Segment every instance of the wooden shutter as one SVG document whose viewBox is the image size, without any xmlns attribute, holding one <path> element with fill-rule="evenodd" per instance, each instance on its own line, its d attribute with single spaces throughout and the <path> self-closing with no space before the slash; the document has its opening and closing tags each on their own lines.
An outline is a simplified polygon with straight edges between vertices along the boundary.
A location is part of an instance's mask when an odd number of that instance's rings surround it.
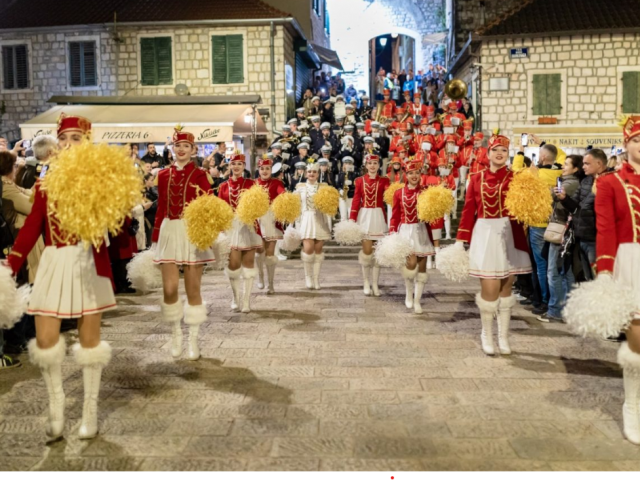
<svg viewBox="0 0 640 480">
<path fill-rule="evenodd" d="M 549 74 L 545 75 L 546 79 L 546 111 L 545 115 L 560 115 L 562 112 L 562 95 L 561 97 L 562 79 L 561 74 Z"/>
<path fill-rule="evenodd" d="M 29 87 L 29 73 L 28 54 L 27 45 L 18 45 L 13 48 L 15 56 L 14 60 L 15 62 L 15 72 L 16 88 L 21 89 L 25 89 Z"/>
<path fill-rule="evenodd" d="M 630 71 L 628 72 L 623 72 L 623 78 L 622 76 L 623 84 L 622 86 L 623 90 L 622 113 L 640 113 L 640 72 L 634 72 Z"/>
<path fill-rule="evenodd" d="M 227 83 L 227 53 L 226 36 L 212 36 L 212 80 L 213 84 L 223 84 Z"/>
<path fill-rule="evenodd" d="M 2 49 L 3 75 L 3 85 L 4 89 L 15 89 L 15 74 L 13 58 L 13 48 L 8 46 L 3 46 Z"/>
<path fill-rule="evenodd" d="M 229 35 L 226 37 L 227 41 L 227 83 L 244 83 L 244 67 L 243 44 L 243 35 Z"/>
<path fill-rule="evenodd" d="M 173 83 L 172 68 L 172 41 L 171 37 L 156 37 L 155 42 L 157 65 L 157 85 L 170 85 Z"/>
<path fill-rule="evenodd" d="M 83 42 L 83 57 L 84 79 L 84 86 L 97 86 L 97 69 L 96 46 L 96 42 Z"/>
<path fill-rule="evenodd" d="M 97 86 L 97 66 L 96 43 L 91 40 L 86 42 L 69 42 L 69 58 L 70 80 L 70 85 L 74 87 Z"/>
<path fill-rule="evenodd" d="M 546 103 L 546 80 L 545 75 L 534 74 L 532 83 L 533 91 L 533 105 L 532 107 L 533 111 L 533 115 L 545 115 Z"/>
<path fill-rule="evenodd" d="M 155 38 L 141 38 L 140 49 L 141 61 L 141 84 L 145 86 L 154 85 L 158 84 L 156 61 Z"/>
<path fill-rule="evenodd" d="M 83 86 L 82 62 L 81 47 L 81 42 L 69 42 L 69 65 L 70 85 L 73 87 L 78 87 Z"/>
</svg>

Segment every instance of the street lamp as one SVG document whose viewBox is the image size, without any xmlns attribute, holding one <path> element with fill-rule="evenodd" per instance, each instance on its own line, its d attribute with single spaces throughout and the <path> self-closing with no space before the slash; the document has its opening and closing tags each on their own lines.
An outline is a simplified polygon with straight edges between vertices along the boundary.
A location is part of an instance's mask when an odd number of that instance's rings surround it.
<svg viewBox="0 0 640 480">
<path fill-rule="evenodd" d="M 386 46 L 387 42 L 387 38 L 385 37 L 381 37 L 379 40 L 380 45 L 384 48 Z"/>
</svg>

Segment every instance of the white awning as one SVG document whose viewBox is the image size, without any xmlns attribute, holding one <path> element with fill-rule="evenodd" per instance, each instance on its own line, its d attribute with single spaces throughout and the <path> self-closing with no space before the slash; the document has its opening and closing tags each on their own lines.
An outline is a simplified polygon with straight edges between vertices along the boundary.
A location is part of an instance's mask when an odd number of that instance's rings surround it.
<svg viewBox="0 0 640 480">
<path fill-rule="evenodd" d="M 58 105 L 20 125 L 23 139 L 30 139 L 43 134 L 55 134 L 58 119 L 61 113 L 84 116 L 92 122 L 92 137 L 95 142 L 116 143 L 137 143 L 150 142 L 163 143 L 173 135 L 174 127 L 178 124 L 182 124 L 185 130 L 194 134 L 197 143 L 209 143 L 232 141 L 233 136 L 251 136 L 251 124 L 245 121 L 245 116 L 252 113 L 251 106 L 247 105 Z M 261 116 L 257 114 L 257 135 L 264 135 L 268 133 Z"/>
</svg>

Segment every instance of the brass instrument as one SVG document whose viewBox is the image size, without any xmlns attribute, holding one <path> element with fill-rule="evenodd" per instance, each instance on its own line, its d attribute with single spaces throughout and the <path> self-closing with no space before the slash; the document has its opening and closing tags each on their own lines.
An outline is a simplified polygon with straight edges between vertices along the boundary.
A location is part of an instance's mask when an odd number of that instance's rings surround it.
<svg viewBox="0 0 640 480">
<path fill-rule="evenodd" d="M 448 82 L 445 86 L 444 91 L 449 98 L 453 100 L 459 100 L 467 96 L 467 85 L 463 80 L 459 79 L 453 79 Z"/>
</svg>

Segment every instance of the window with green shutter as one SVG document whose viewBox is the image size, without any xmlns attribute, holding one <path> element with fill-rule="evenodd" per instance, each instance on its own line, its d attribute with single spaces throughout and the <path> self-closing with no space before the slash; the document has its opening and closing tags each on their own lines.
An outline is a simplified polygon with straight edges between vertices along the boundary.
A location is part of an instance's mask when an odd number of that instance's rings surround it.
<svg viewBox="0 0 640 480">
<path fill-rule="evenodd" d="M 11 46 L 3 46 L 2 49 L 3 88 L 9 90 L 29 89 L 29 70 L 27 45 L 13 45 Z"/>
<path fill-rule="evenodd" d="M 534 74 L 532 79 L 533 99 L 532 111 L 533 115 L 560 115 L 562 112 L 562 100 L 561 96 L 562 82 L 562 76 L 559 74 Z"/>
<path fill-rule="evenodd" d="M 635 114 L 640 113 L 640 71 L 630 71 L 626 72 L 623 72 L 622 83 L 623 92 L 622 107 L 622 113 L 627 114 Z"/>
<path fill-rule="evenodd" d="M 145 86 L 168 85 L 173 84 L 172 49 L 172 37 L 151 37 L 149 38 L 140 38 L 140 45 L 141 79 L 141 84 Z"/>
<path fill-rule="evenodd" d="M 97 66 L 96 41 L 82 41 L 80 42 L 69 42 L 68 46 L 69 52 L 69 75 L 71 87 L 82 87 L 97 86 Z"/>
<path fill-rule="evenodd" d="M 212 37 L 212 84 L 223 84 L 244 83 L 244 66 L 243 35 L 218 35 Z"/>
</svg>

